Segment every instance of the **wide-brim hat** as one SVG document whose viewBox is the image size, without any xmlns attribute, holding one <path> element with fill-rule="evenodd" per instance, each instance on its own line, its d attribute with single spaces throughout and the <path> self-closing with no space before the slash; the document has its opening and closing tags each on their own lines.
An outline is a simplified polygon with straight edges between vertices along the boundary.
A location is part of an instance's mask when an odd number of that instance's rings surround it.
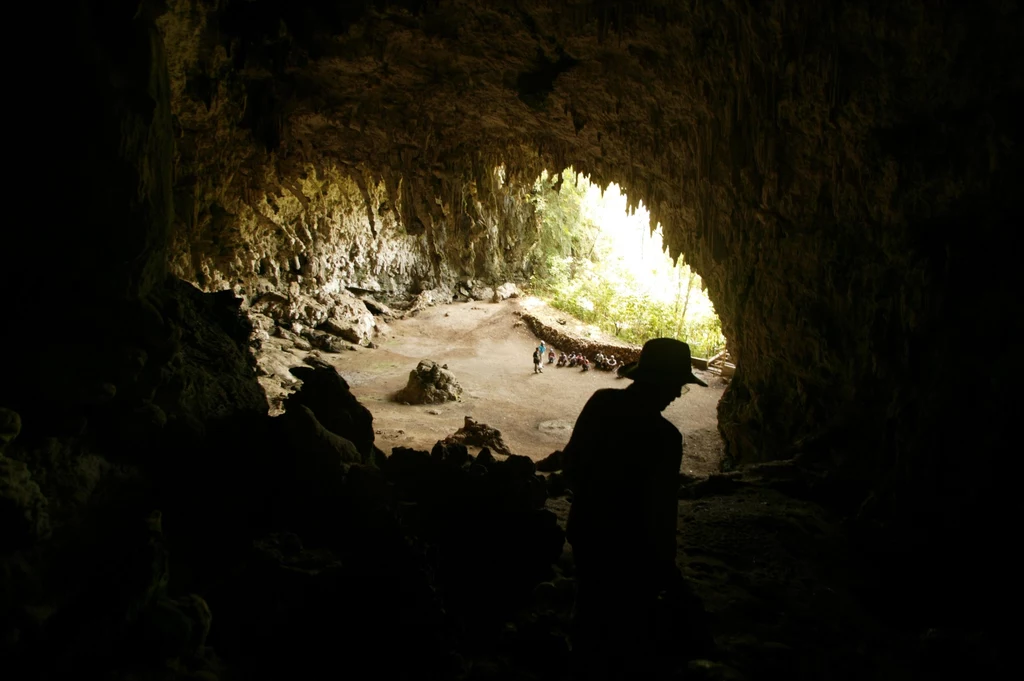
<svg viewBox="0 0 1024 681">
<path fill-rule="evenodd" d="M 643 347 L 638 361 L 621 367 L 618 371 L 618 375 L 637 381 L 676 385 L 696 384 L 707 388 L 707 384 L 692 374 L 690 349 L 687 343 L 670 338 L 657 338 L 647 341 Z"/>
</svg>

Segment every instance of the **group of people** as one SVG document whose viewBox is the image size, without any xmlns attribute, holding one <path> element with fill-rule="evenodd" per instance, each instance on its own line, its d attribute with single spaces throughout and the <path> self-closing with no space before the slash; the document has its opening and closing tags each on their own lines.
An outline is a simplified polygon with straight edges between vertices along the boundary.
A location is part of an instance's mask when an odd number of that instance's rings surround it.
<svg viewBox="0 0 1024 681">
<path fill-rule="evenodd" d="M 603 353 L 599 352 L 595 355 L 595 367 L 602 370 L 613 371 L 621 364 L 615 355 L 605 356 Z"/>
<path fill-rule="evenodd" d="M 534 351 L 533 355 L 534 369 L 535 373 L 543 373 L 543 368 L 545 356 L 549 365 L 554 364 L 559 367 L 579 367 L 585 372 L 593 368 L 610 371 L 615 371 L 621 362 L 613 355 L 607 356 L 600 352 L 595 355 L 593 361 L 581 352 L 563 352 L 558 355 L 557 360 L 555 350 L 547 347 L 545 341 L 541 340 L 540 344 Z"/>
</svg>

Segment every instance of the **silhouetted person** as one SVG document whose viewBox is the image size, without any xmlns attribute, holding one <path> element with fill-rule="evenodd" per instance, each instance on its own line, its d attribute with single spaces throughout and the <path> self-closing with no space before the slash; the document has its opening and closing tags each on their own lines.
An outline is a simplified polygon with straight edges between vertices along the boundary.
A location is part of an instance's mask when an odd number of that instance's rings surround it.
<svg viewBox="0 0 1024 681">
<path fill-rule="evenodd" d="M 567 529 L 577 568 L 577 596 L 574 610 L 572 639 L 575 679 L 652 679 L 653 670 L 643 664 L 656 665 L 650 625 L 660 592 L 681 588 L 681 577 L 675 563 L 679 476 L 683 445 L 681 432 L 660 413 L 682 393 L 685 384 L 707 385 L 691 373 L 689 345 L 673 339 L 660 338 L 647 341 L 636 364 L 622 368 L 625 376 L 635 382 L 624 389 L 602 389 L 594 393 L 581 412 L 565 450 L 567 484 L 574 494 Z"/>
</svg>

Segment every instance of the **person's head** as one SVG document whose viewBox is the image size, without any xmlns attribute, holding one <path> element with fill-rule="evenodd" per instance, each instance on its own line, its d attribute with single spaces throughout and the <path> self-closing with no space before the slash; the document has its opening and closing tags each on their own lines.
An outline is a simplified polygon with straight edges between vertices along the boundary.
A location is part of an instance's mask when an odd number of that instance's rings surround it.
<svg viewBox="0 0 1024 681">
<path fill-rule="evenodd" d="M 656 338 L 648 341 L 643 347 L 639 360 L 620 371 L 621 375 L 634 381 L 631 389 L 637 392 L 646 403 L 660 411 L 664 410 L 674 400 L 682 395 L 684 386 L 689 384 L 708 385 L 692 374 L 689 346 L 685 343 L 671 338 Z"/>
</svg>

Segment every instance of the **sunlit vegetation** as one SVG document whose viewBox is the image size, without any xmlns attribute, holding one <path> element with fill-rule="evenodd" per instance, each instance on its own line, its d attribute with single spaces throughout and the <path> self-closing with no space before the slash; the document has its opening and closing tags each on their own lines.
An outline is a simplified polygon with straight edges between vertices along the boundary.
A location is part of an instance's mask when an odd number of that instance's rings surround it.
<svg viewBox="0 0 1024 681">
<path fill-rule="evenodd" d="M 669 336 L 688 342 L 695 356 L 710 357 L 726 345 L 719 319 L 698 275 L 683 260 L 675 263 L 663 249 L 660 225 L 651 233 L 648 213 L 642 204 L 634 211 L 628 211 L 626 196 L 612 183 L 605 191 L 569 167 L 559 175 L 542 174 L 536 181 L 533 194 L 541 232 L 535 252 L 536 270 L 531 282 L 535 292 L 556 307 L 627 342 L 641 344 L 652 337 Z"/>
</svg>

